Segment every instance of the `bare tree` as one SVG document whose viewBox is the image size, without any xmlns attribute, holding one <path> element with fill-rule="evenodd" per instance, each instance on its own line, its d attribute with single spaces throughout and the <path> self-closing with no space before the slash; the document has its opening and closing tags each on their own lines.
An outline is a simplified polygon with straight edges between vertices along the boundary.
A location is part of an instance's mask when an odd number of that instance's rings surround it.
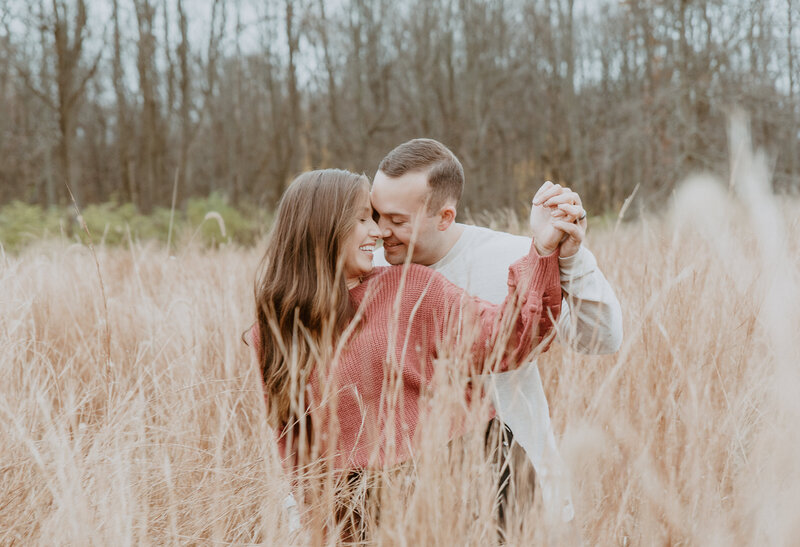
<svg viewBox="0 0 800 547">
<path fill-rule="evenodd" d="M 168 194 L 166 181 L 164 156 L 166 150 L 164 128 L 158 90 L 160 79 L 155 57 L 157 51 L 156 28 L 157 7 L 153 0 L 133 0 L 137 24 L 137 68 L 139 79 L 139 91 L 141 98 L 141 121 L 138 128 L 139 138 L 136 172 L 140 193 L 140 204 L 146 211 Z"/>
<path fill-rule="evenodd" d="M 794 59 L 794 44 L 792 38 L 794 15 L 794 0 L 786 0 L 787 27 L 786 38 L 786 43 L 788 82 L 788 102 L 787 106 L 788 114 L 788 135 L 787 142 L 796 142 L 798 133 L 796 119 Z M 796 162 L 797 160 L 795 152 L 797 149 L 796 143 L 790 150 L 788 156 L 788 166 L 787 168 L 789 180 L 793 182 L 796 172 Z"/>
<path fill-rule="evenodd" d="M 33 18 L 40 30 L 40 39 L 42 61 L 38 85 L 29 68 L 20 63 L 16 63 L 16 70 L 28 91 L 34 94 L 56 115 L 59 134 L 57 148 L 61 180 L 78 199 L 82 193 L 75 173 L 79 167 L 73 160 L 73 152 L 77 119 L 88 81 L 95 75 L 102 55 L 98 52 L 88 66 L 84 66 L 85 41 L 88 34 L 86 6 L 84 0 L 76 0 L 74 7 L 62 0 L 51 0 L 49 12 L 42 1 L 38 6 L 38 10 Z M 55 203 L 58 195 L 65 197 L 67 192 L 58 192 L 50 183 L 48 187 L 48 203 Z M 54 68 L 52 75 L 54 82 L 50 82 L 49 60 L 52 55 Z"/>
<path fill-rule="evenodd" d="M 116 140 L 121 184 L 125 191 L 127 199 L 135 205 L 139 206 L 139 192 L 132 168 L 132 160 L 130 147 L 132 134 L 127 91 L 124 83 L 125 79 L 125 72 L 123 63 L 122 42 L 122 35 L 119 10 L 119 0 L 113 0 L 113 39 L 112 80 L 116 99 L 117 123 L 117 136 Z"/>
<path fill-rule="evenodd" d="M 189 59 L 190 47 L 188 33 L 188 21 L 182 0 L 177 0 L 177 4 L 180 38 L 177 53 L 180 75 L 179 85 L 180 91 L 180 112 L 179 116 L 181 129 L 180 152 L 177 170 L 176 183 L 179 188 L 184 189 L 186 179 L 190 177 L 189 166 L 189 148 L 195 131 L 191 119 L 192 102 L 191 77 L 191 72 Z"/>
<path fill-rule="evenodd" d="M 471 209 L 524 206 L 523 192 L 547 177 L 574 186 L 598 209 L 615 209 L 638 184 L 640 198 L 657 204 L 691 169 L 726 170 L 725 115 L 733 104 L 751 112 L 754 139 L 774 156 L 777 185 L 797 187 L 797 137 L 796 0 L 768 3 L 749 0 L 622 1 L 591 4 L 567 0 L 341 0 L 266 0 L 247 4 L 260 12 L 251 22 L 243 1 L 210 0 L 207 13 L 196 15 L 186 0 L 112 0 L 108 36 L 101 34 L 104 21 L 93 21 L 85 0 L 0 0 L 0 178 L 3 199 L 40 199 L 44 204 L 66 200 L 64 180 L 87 201 L 121 197 L 146 210 L 168 202 L 175 181 L 183 197 L 223 190 L 235 201 L 271 206 L 296 172 L 313 167 L 334 165 L 371 173 L 387 150 L 411 137 L 431 136 L 451 146 L 464 163 L 468 179 L 464 203 Z M 110 63 L 99 64 L 102 46 L 108 46 Z"/>
<path fill-rule="evenodd" d="M 297 79 L 297 58 L 299 47 L 299 32 L 295 10 L 298 3 L 294 0 L 285 0 L 284 4 L 286 45 L 288 53 L 288 59 L 286 76 L 287 80 L 287 89 L 290 115 L 286 127 L 288 149 L 284 155 L 283 172 L 279 175 L 282 180 L 282 191 L 289 182 L 289 176 L 295 169 L 296 159 L 303 156 L 301 149 L 302 144 L 299 137 L 302 126 L 300 107 L 300 94 Z"/>
</svg>

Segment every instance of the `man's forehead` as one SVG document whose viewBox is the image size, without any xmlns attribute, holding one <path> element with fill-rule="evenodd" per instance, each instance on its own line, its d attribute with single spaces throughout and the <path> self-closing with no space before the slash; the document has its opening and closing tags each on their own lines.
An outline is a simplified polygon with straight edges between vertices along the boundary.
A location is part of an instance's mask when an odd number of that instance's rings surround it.
<svg viewBox="0 0 800 547">
<path fill-rule="evenodd" d="M 382 213 L 411 214 L 425 205 L 428 198 L 430 189 L 427 183 L 427 174 L 423 172 L 408 173 L 400 177 L 389 177 L 379 171 L 375 176 L 371 190 L 371 198 L 373 206 Z"/>
</svg>

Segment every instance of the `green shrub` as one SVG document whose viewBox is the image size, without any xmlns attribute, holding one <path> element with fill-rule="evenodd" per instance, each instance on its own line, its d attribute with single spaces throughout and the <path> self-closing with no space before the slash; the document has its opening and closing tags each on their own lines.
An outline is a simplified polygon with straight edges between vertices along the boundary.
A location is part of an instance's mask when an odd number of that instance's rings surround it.
<svg viewBox="0 0 800 547">
<path fill-rule="evenodd" d="M 14 251 L 33 241 L 44 238 L 58 236 L 64 231 L 66 216 L 62 212 L 55 208 L 44 210 L 40 205 L 31 205 L 18 201 L 14 201 L 0 209 L 0 242 L 7 251 Z"/>
<path fill-rule="evenodd" d="M 167 244 L 172 223 L 171 248 L 175 248 L 190 242 L 213 246 L 224 243 L 233 242 L 243 245 L 253 245 L 267 231 L 272 219 L 271 214 L 248 204 L 239 209 L 229 204 L 225 196 L 219 193 L 213 193 L 206 198 L 190 198 L 184 210 L 176 209 L 172 219 L 170 208 L 158 207 L 148 214 L 143 214 L 132 204 L 111 202 L 88 205 L 82 208 L 81 214 L 95 245 L 127 245 L 129 235 L 132 241 L 157 241 Z M 74 241 L 88 242 L 88 238 L 72 206 L 44 210 L 39 206 L 16 201 L 0 208 L 0 242 L 6 251 L 13 252 L 36 240 L 62 235 Z"/>
<path fill-rule="evenodd" d="M 191 198 L 188 202 L 186 209 L 187 219 L 192 229 L 196 231 L 193 237 L 201 238 L 204 243 L 214 245 L 233 241 L 245 245 L 250 245 L 254 243 L 259 232 L 257 224 L 252 218 L 247 218 L 238 210 L 229 204 L 225 196 L 214 191 L 208 198 Z"/>
<path fill-rule="evenodd" d="M 142 215 L 133 204 L 128 203 L 120 205 L 112 203 L 88 205 L 83 211 L 83 217 L 92 235 L 94 242 L 99 244 L 114 245 L 125 244 L 128 239 L 128 230 L 133 241 L 157 240 L 165 244 L 168 240 L 170 225 L 170 209 L 160 207 L 156 208 L 148 215 Z M 173 228 L 173 241 L 177 240 L 175 236 L 185 228 L 186 222 L 182 211 L 176 210 L 172 220 Z M 85 241 L 85 234 L 81 234 L 81 239 Z M 81 230 L 79 225 L 76 229 Z"/>
<path fill-rule="evenodd" d="M 102 204 L 91 204 L 83 208 L 81 213 L 95 244 L 119 245 L 127 240 L 126 232 L 131 220 L 137 213 L 135 207 L 130 204 L 120 206 L 114 203 L 104 203 Z M 85 243 L 87 236 L 79 224 L 73 229 Z"/>
</svg>

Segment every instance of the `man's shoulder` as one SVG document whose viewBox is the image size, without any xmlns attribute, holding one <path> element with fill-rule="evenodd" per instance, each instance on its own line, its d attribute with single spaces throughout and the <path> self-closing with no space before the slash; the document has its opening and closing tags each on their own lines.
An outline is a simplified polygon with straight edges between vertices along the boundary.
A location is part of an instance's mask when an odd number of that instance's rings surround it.
<svg viewBox="0 0 800 547">
<path fill-rule="evenodd" d="M 466 238 L 472 248 L 486 246 L 501 250 L 503 249 L 516 250 L 524 254 L 530 246 L 531 242 L 531 238 L 480 226 L 468 225 L 464 225 L 464 232 L 462 236 Z"/>
<path fill-rule="evenodd" d="M 457 251 L 446 261 L 439 266 L 438 270 L 456 285 L 465 289 L 471 294 L 496 303 L 502 302 L 507 292 L 508 269 L 511 264 L 527 254 L 530 249 L 531 239 L 526 237 L 478 226 L 464 225 L 464 230 L 459 242 Z"/>
<path fill-rule="evenodd" d="M 465 279 L 483 275 L 493 276 L 498 275 L 505 276 L 509 265 L 529 252 L 532 239 L 479 226 L 464 225 L 464 230 L 458 244 L 458 249 L 445 261 L 439 265 L 439 269 L 449 278 L 462 286 Z"/>
</svg>

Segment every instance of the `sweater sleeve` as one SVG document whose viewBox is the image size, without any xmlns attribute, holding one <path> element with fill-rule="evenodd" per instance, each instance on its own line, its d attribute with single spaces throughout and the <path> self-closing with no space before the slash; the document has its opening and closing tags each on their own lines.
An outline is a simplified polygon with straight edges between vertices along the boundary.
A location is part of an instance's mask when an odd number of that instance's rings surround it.
<svg viewBox="0 0 800 547">
<path fill-rule="evenodd" d="M 576 254 L 570 257 L 559 259 L 562 290 L 565 296 L 560 319 L 557 326 L 561 340 L 566 342 L 579 352 L 591 354 L 607 354 L 617 352 L 622 344 L 623 330 L 621 306 L 611 286 L 599 268 L 595 257 L 585 246 L 581 246 Z"/>
<path fill-rule="evenodd" d="M 470 364 L 470 374 L 502 371 L 522 365 L 536 348 L 543 353 L 549 346 L 551 333 L 560 313 L 562 299 L 557 252 L 544 257 L 540 257 L 532 243 L 528 254 L 509 266 L 508 283 L 508 292 L 503 303 L 497 305 L 469 295 L 462 289 L 443 279 L 444 314 L 437 328 L 445 346 L 457 345 L 463 347 L 464 340 L 470 340 L 471 356 L 467 360 Z M 544 341 L 544 346 L 536 347 Z"/>
</svg>

